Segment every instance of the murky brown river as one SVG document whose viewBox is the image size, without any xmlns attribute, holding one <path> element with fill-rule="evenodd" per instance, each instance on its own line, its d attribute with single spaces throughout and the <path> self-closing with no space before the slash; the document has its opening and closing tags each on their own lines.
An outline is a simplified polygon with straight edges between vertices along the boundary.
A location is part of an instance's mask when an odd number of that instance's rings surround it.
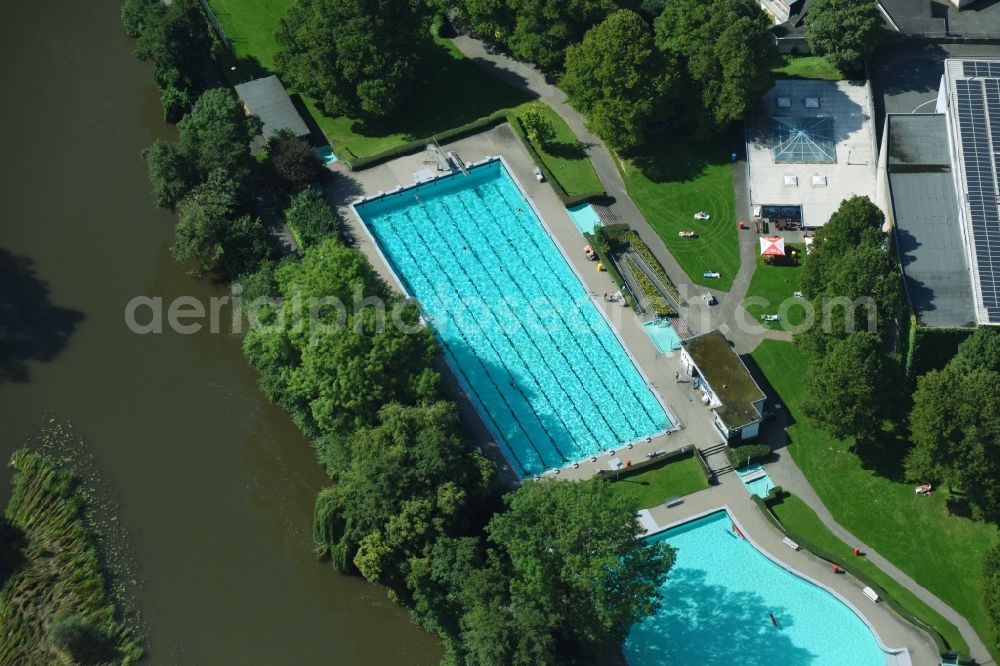
<svg viewBox="0 0 1000 666">
<path fill-rule="evenodd" d="M 204 301 L 224 289 L 186 275 L 169 254 L 173 217 L 153 207 L 139 151 L 158 137 L 172 137 L 172 128 L 164 124 L 150 67 L 135 61 L 131 43 L 120 28 L 118 3 L 113 0 L 8 0 L 0 5 L 3 93 L 0 97 L 0 326 L 17 333 L 18 344 L 5 346 L 0 357 L 0 456 L 5 462 L 11 451 L 51 419 L 67 424 L 88 443 L 107 482 L 120 501 L 122 522 L 132 538 L 140 586 L 137 602 L 148 628 L 149 664 L 432 664 L 441 657 L 440 647 L 378 589 L 339 575 L 311 556 L 312 499 L 325 480 L 308 443 L 281 410 L 269 404 L 257 390 L 255 374 L 243 359 L 238 338 L 231 335 L 135 335 L 124 325 L 124 307 L 133 296 L 194 296 Z M 9 472 L 2 470 L 0 499 L 7 501 Z"/>
</svg>

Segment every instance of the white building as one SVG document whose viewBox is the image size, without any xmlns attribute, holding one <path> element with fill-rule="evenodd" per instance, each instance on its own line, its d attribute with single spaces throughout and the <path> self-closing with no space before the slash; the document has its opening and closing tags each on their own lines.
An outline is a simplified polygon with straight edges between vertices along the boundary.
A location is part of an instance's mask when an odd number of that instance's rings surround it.
<svg viewBox="0 0 1000 666">
<path fill-rule="evenodd" d="M 795 227 L 815 228 L 824 225 L 843 200 L 855 195 L 866 195 L 874 200 L 876 158 L 874 134 L 872 130 L 872 108 L 868 85 L 862 82 L 805 80 L 778 80 L 765 97 L 758 118 L 748 129 L 747 148 L 751 205 L 761 206 L 763 217 L 773 222 L 790 223 Z"/>
<path fill-rule="evenodd" d="M 740 357 L 719 330 L 682 340 L 681 361 L 685 374 L 694 380 L 702 400 L 715 413 L 713 423 L 723 441 L 735 444 L 752 440 L 757 437 L 762 418 L 765 396 Z"/>
</svg>

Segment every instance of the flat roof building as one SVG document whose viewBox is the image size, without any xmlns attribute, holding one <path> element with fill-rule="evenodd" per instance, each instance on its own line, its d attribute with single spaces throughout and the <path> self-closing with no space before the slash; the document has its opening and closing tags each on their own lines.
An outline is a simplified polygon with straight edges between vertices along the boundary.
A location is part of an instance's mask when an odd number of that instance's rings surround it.
<svg viewBox="0 0 1000 666">
<path fill-rule="evenodd" d="M 765 96 L 759 116 L 749 129 L 747 145 L 751 204 L 761 207 L 762 216 L 771 220 L 790 221 L 793 226 L 815 228 L 824 225 L 843 200 L 855 195 L 874 197 L 876 159 L 869 90 L 864 82 L 804 80 L 779 80 Z"/>
<path fill-rule="evenodd" d="M 894 236 L 911 306 L 921 325 L 936 327 L 960 327 L 970 325 L 975 320 L 969 274 L 959 221 L 958 204 L 949 154 L 947 120 L 943 114 L 887 114 L 879 170 L 880 192 Z"/>
<path fill-rule="evenodd" d="M 701 391 L 702 401 L 713 410 L 715 416 L 713 423 L 724 441 L 748 441 L 757 437 L 762 418 L 765 395 L 751 375 L 743 361 L 720 331 L 716 330 L 681 341 L 681 362 L 684 372 L 696 382 L 696 388 Z"/>
</svg>

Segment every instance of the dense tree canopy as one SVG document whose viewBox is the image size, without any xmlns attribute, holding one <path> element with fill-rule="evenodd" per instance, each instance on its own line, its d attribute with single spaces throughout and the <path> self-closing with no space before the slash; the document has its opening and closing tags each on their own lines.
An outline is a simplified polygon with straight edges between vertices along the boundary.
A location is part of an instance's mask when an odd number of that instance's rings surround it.
<svg viewBox="0 0 1000 666">
<path fill-rule="evenodd" d="M 572 104 L 589 116 L 591 126 L 613 149 L 622 150 L 638 146 L 651 120 L 668 118 L 676 81 L 671 77 L 676 68 L 669 66 L 665 57 L 654 45 L 652 29 L 640 15 L 628 10 L 621 10 L 612 14 L 600 24 L 587 32 L 581 44 L 569 47 L 566 53 L 566 73 L 561 83 Z"/>
<path fill-rule="evenodd" d="M 228 275 L 239 275 L 255 268 L 273 252 L 270 236 L 259 219 L 239 214 L 239 202 L 236 195 L 238 185 L 221 170 L 211 172 L 207 181 L 197 187 L 178 204 L 179 219 L 175 231 L 175 242 L 171 250 L 180 262 L 195 261 L 202 272 L 224 269 Z"/>
<path fill-rule="evenodd" d="M 318 158 L 307 140 L 296 136 L 290 130 L 281 130 L 267 140 L 266 149 L 269 162 L 276 184 L 281 191 L 289 195 L 294 194 L 308 187 L 324 175 L 324 170 Z"/>
<path fill-rule="evenodd" d="M 865 61 L 877 45 L 881 30 L 876 1 L 872 0 L 813 0 L 806 17 L 806 40 L 813 52 L 824 57 L 834 66 L 846 72 L 856 73 L 863 70 Z"/>
<path fill-rule="evenodd" d="M 888 353 L 878 335 L 859 331 L 832 345 L 824 357 L 804 379 L 802 408 L 805 415 L 837 438 L 855 437 L 860 445 L 872 443 L 882 431 L 885 420 L 895 415 L 905 385 L 899 360 Z"/>
<path fill-rule="evenodd" d="M 461 0 L 458 7 L 476 33 L 487 39 L 504 45 L 517 57 L 550 70 L 561 68 L 567 47 L 580 41 L 586 31 L 620 7 L 612 0 Z"/>
<path fill-rule="evenodd" d="M 392 401 L 410 404 L 437 395 L 437 375 L 428 366 L 438 353 L 432 333 L 419 325 L 417 308 L 393 295 L 362 254 L 331 239 L 307 249 L 301 262 L 283 263 L 276 272 L 277 285 L 284 302 L 270 317 L 262 313 L 265 323 L 275 323 L 248 331 L 243 347 L 252 364 L 261 372 L 261 385 L 266 394 L 289 410 L 298 424 L 311 436 L 329 432 L 349 432 L 360 426 L 373 424 L 380 407 Z M 386 316 L 379 316 L 380 305 L 385 308 Z"/>
<path fill-rule="evenodd" d="M 289 205 L 285 210 L 285 218 L 287 222 L 296 232 L 301 243 L 306 247 L 310 246 L 336 235 L 339 231 L 340 226 L 339 221 L 328 203 L 321 194 L 312 188 L 308 188 L 291 198 Z"/>
<path fill-rule="evenodd" d="M 488 538 L 497 550 L 509 604 L 501 614 L 484 624 L 491 637 L 496 635 L 494 622 L 509 622 L 505 631 L 517 636 L 521 645 L 533 638 L 549 637 L 534 648 L 543 659 L 533 663 L 553 663 L 558 658 L 597 662 L 617 652 L 634 623 L 655 611 L 659 597 L 658 590 L 674 560 L 674 551 L 663 541 L 649 546 L 640 538 L 642 531 L 634 519 L 634 507 L 611 491 L 607 482 L 596 480 L 584 483 L 562 482 L 527 483 L 504 499 L 508 510 L 494 516 L 487 527 Z"/>
<path fill-rule="evenodd" d="M 492 488 L 494 474 L 493 465 L 473 452 L 458 434 L 457 411 L 452 403 L 438 402 L 409 407 L 393 404 L 381 408 L 378 425 L 360 429 L 344 440 L 346 452 L 340 459 L 343 466 L 336 474 L 337 481 L 317 503 L 315 530 L 319 546 L 333 553 L 335 563 L 352 562 L 366 579 L 401 589 L 411 558 L 424 556 L 435 540 L 443 536 L 457 536 L 469 528 L 469 506 L 480 502 Z"/>
<path fill-rule="evenodd" d="M 253 158 L 249 151 L 249 143 L 261 130 L 260 120 L 255 116 L 247 116 L 241 103 L 233 91 L 227 88 L 215 88 L 205 92 L 198 100 L 193 110 L 178 123 L 179 137 L 178 148 L 181 155 L 195 168 L 203 180 L 214 170 L 222 170 L 239 184 L 251 170 Z"/>
<path fill-rule="evenodd" d="M 399 107 L 417 82 L 421 55 L 430 44 L 429 7 L 423 0 L 297 0 L 280 23 L 276 36 L 279 49 L 275 56 L 275 64 L 286 82 L 319 100 L 328 114 L 358 117 L 378 117 L 387 115 Z"/>
<path fill-rule="evenodd" d="M 817 316 L 815 326 L 796 335 L 796 341 L 816 358 L 821 358 L 832 344 L 856 331 L 869 330 L 870 323 L 890 348 L 897 334 L 897 321 L 905 307 L 905 296 L 898 264 L 888 250 L 888 234 L 881 229 L 884 219 L 882 212 L 866 197 L 855 196 L 844 201 L 826 224 L 817 231 L 813 249 L 803 267 L 800 281 L 805 298 L 810 299 Z"/>
<path fill-rule="evenodd" d="M 756 0 L 670 0 L 654 23 L 657 46 L 679 63 L 685 79 L 681 87 L 696 96 L 700 103 L 687 105 L 691 120 L 708 130 L 718 129 L 744 117 L 748 109 L 757 103 L 771 85 L 770 65 L 774 47 L 770 32 L 771 22 Z"/>
<path fill-rule="evenodd" d="M 447 662 L 480 666 L 607 663 L 619 650 L 632 624 L 654 612 L 660 600 L 658 590 L 674 561 L 675 552 L 664 542 L 649 546 L 641 537 L 632 506 L 614 493 L 606 482 L 597 479 L 581 483 L 556 481 L 527 483 L 505 497 L 506 511 L 494 515 L 486 529 L 489 538 L 485 549 L 473 538 L 449 538 L 438 541 L 423 558 L 412 560 L 407 582 L 412 594 L 415 615 L 420 623 L 442 636 L 449 653 Z"/>
<path fill-rule="evenodd" d="M 151 147 L 142 152 L 146 162 L 150 181 L 153 192 L 154 203 L 158 206 L 173 210 L 178 203 L 194 184 L 195 176 L 191 171 L 189 164 L 180 154 L 175 145 L 158 139 Z"/>
<path fill-rule="evenodd" d="M 206 21 L 198 0 L 176 0 L 168 5 L 159 2 L 141 3 L 133 0 L 123 7 L 123 19 L 127 31 L 137 36 L 136 55 L 142 60 L 151 60 L 155 67 L 154 77 L 161 88 L 172 87 L 183 90 L 190 90 L 196 88 L 206 66 L 211 60 L 211 42 Z"/>
<path fill-rule="evenodd" d="M 907 477 L 918 483 L 946 483 L 964 492 L 977 515 L 993 518 L 1000 516 L 1000 488 L 997 483 L 1000 473 L 1000 353 L 1000 333 L 990 328 L 980 328 L 965 342 L 960 345 L 958 353 L 943 370 L 930 372 L 919 378 L 910 420 L 913 448 L 906 460 Z"/>
</svg>

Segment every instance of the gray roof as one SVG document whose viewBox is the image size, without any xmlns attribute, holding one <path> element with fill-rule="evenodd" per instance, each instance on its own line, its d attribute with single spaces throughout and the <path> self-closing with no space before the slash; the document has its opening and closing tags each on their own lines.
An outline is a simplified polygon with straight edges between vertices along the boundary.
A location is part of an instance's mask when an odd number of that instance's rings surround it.
<svg viewBox="0 0 1000 666">
<path fill-rule="evenodd" d="M 943 114 L 891 114 L 887 117 L 893 141 L 888 146 L 888 162 L 891 171 L 893 167 L 904 168 L 908 166 L 921 167 L 950 167 L 950 159 L 947 140 L 947 124 Z"/>
<path fill-rule="evenodd" d="M 948 153 L 947 120 L 943 114 L 889 114 L 887 123 L 888 179 L 894 220 L 896 227 L 895 235 L 910 301 L 919 320 L 923 325 L 938 327 L 966 326 L 975 320 L 972 291 L 958 215 L 958 206 Z"/>
<path fill-rule="evenodd" d="M 276 75 L 254 80 L 235 86 L 235 90 L 249 112 L 259 117 L 263 123 L 263 137 L 269 137 L 279 129 L 290 129 L 297 136 L 305 136 L 311 133 L 308 127 L 296 110 L 285 89 Z"/>
</svg>

